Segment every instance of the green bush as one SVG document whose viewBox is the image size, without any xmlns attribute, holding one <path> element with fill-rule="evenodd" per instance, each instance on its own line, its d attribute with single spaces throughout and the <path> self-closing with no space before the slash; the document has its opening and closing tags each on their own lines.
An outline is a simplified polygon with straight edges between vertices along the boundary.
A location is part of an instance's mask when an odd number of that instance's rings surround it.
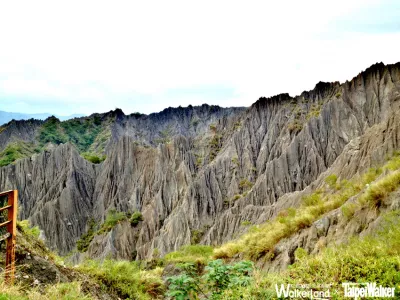
<svg viewBox="0 0 400 300">
<path fill-rule="evenodd" d="M 17 221 L 17 226 L 18 230 L 19 230 L 32 237 L 36 239 L 39 238 L 40 232 L 40 230 L 38 226 L 36 226 L 32 227 L 29 221 L 30 220 L 23 220 L 21 221 Z"/>
<path fill-rule="evenodd" d="M 387 175 L 383 178 L 369 187 L 366 192 L 359 200 L 360 203 L 368 203 L 376 207 L 380 207 L 387 196 L 394 191 L 400 186 L 400 171 L 396 171 Z"/>
<path fill-rule="evenodd" d="M 173 299 L 179 300 L 196 299 L 199 289 L 195 279 L 190 276 L 186 274 L 179 274 L 181 275 L 173 276 L 166 279 L 169 284 L 168 289 L 166 296 L 170 297 Z"/>
<path fill-rule="evenodd" d="M 333 189 L 334 188 L 336 187 L 337 180 L 337 178 L 338 180 L 337 175 L 333 174 L 330 175 L 325 178 L 325 183 L 327 183 L 329 187 Z"/>
<path fill-rule="evenodd" d="M 302 197 L 302 201 L 305 206 L 311 206 L 320 204 L 322 200 L 321 193 L 317 192 L 314 193 L 310 195 L 304 196 Z"/>
<path fill-rule="evenodd" d="M 101 226 L 97 234 L 101 234 L 106 233 L 110 231 L 118 224 L 123 221 L 127 220 L 127 218 L 126 213 L 122 212 L 118 212 L 114 209 L 111 209 L 108 213 L 106 218 L 104 222 Z"/>
<path fill-rule="evenodd" d="M 105 160 L 106 158 L 106 156 L 104 155 L 102 156 L 98 156 L 94 154 L 87 153 L 83 153 L 82 156 L 87 160 L 95 164 L 99 164 Z"/>
<path fill-rule="evenodd" d="M 221 260 L 216 260 L 209 262 L 205 269 L 205 273 L 202 277 L 198 276 L 197 272 L 191 271 L 175 276 L 167 278 L 167 282 L 169 282 L 168 291 L 166 295 L 175 299 L 180 299 L 184 300 L 189 299 L 197 299 L 200 293 L 205 297 L 207 293 L 211 293 L 211 299 L 219 299 L 224 291 L 228 289 L 234 290 L 240 287 L 247 287 L 251 282 L 251 277 L 254 267 L 252 262 L 246 261 L 239 262 L 234 265 L 227 265 Z"/>
<path fill-rule="evenodd" d="M 140 211 L 135 211 L 132 215 L 130 219 L 130 221 L 131 225 L 135 227 L 136 226 L 138 225 L 140 221 L 143 221 L 143 216 Z"/>
<path fill-rule="evenodd" d="M 351 219 L 355 213 L 357 209 L 357 205 L 353 203 L 349 203 L 351 204 L 346 204 L 341 207 L 341 210 L 344 217 L 347 220 Z"/>
</svg>

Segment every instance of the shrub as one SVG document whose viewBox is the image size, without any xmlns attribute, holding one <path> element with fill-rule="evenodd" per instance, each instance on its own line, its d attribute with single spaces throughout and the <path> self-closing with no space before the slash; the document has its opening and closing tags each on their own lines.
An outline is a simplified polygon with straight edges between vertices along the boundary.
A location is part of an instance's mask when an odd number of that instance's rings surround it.
<svg viewBox="0 0 400 300">
<path fill-rule="evenodd" d="M 30 220 L 23 220 L 21 221 L 17 221 L 17 226 L 18 230 L 19 230 L 32 237 L 36 239 L 39 238 L 40 234 L 40 230 L 38 226 L 36 226 L 32 227 L 29 221 Z"/>
<path fill-rule="evenodd" d="M 239 183 L 239 189 L 243 192 L 249 190 L 253 187 L 253 182 L 252 184 L 249 180 L 245 179 L 242 179 Z"/>
<path fill-rule="evenodd" d="M 196 296 L 199 290 L 197 285 L 195 279 L 190 276 L 186 274 L 179 274 L 181 275 L 174 276 L 167 278 L 167 282 L 169 283 L 168 290 L 166 294 L 170 298 L 179 300 L 194 299 Z"/>
<path fill-rule="evenodd" d="M 321 195 L 319 192 L 316 192 L 310 195 L 304 196 L 302 197 L 302 201 L 305 206 L 311 206 L 320 204 L 322 200 Z"/>
<path fill-rule="evenodd" d="M 312 104 L 308 113 L 306 117 L 306 119 L 307 121 L 311 119 L 311 118 L 315 118 L 319 116 L 320 114 L 321 109 L 322 105 L 317 103 L 318 104 Z"/>
<path fill-rule="evenodd" d="M 101 226 L 97 234 L 101 234 L 106 233 L 112 230 L 116 225 L 125 220 L 127 220 L 127 217 L 125 213 L 123 212 L 118 212 L 114 209 L 111 209 L 108 213 L 106 218 L 104 222 Z"/>
<path fill-rule="evenodd" d="M 105 155 L 101 156 L 97 156 L 96 154 L 84 153 L 81 155 L 87 160 L 95 164 L 100 164 L 102 162 L 106 159 L 106 157 Z"/>
<path fill-rule="evenodd" d="M 76 243 L 78 252 L 86 252 L 96 233 L 95 232 L 95 223 L 94 219 L 91 219 L 89 222 L 89 228 L 87 232 L 81 236 L 79 240 Z"/>
<path fill-rule="evenodd" d="M 210 151 L 209 158 L 211 162 L 215 157 L 216 157 L 220 150 L 222 145 L 221 146 L 222 137 L 221 135 L 215 134 L 214 135 L 210 141 L 209 143 Z"/>
<path fill-rule="evenodd" d="M 204 231 L 202 230 L 194 229 L 196 230 L 191 230 L 191 242 L 192 246 L 194 244 L 198 244 L 200 241 L 204 233 Z"/>
<path fill-rule="evenodd" d="M 235 201 L 241 198 L 243 196 L 239 194 L 236 194 L 232 199 L 232 201 Z"/>
<path fill-rule="evenodd" d="M 303 125 L 301 124 L 299 120 L 294 120 L 293 122 L 288 124 L 288 129 L 290 134 L 294 133 L 295 134 L 296 134 L 302 130 L 303 129 Z"/>
<path fill-rule="evenodd" d="M 250 284 L 251 278 L 251 274 L 253 270 L 253 263 L 248 261 L 242 261 L 232 266 L 230 265 L 225 265 L 222 260 L 216 260 L 209 262 L 205 269 L 206 273 L 203 277 L 208 288 L 211 292 L 213 297 L 221 295 L 223 291 L 229 288 L 235 288 L 241 286 L 246 286 Z"/>
<path fill-rule="evenodd" d="M 337 176 L 338 175 L 332 174 L 328 176 L 324 179 L 325 183 L 327 183 L 330 188 L 334 189 L 336 187 L 337 179 L 338 179 Z"/>
<path fill-rule="evenodd" d="M 376 207 L 380 207 L 385 199 L 389 194 L 397 189 L 400 185 L 400 171 L 396 171 L 386 176 L 374 184 L 371 185 L 366 192 L 360 199 L 360 203 L 368 203 Z"/>
<path fill-rule="evenodd" d="M 349 203 L 342 206 L 341 209 L 343 215 L 346 220 L 348 220 L 352 218 L 355 213 L 357 209 L 357 205 L 353 203 Z"/>
<path fill-rule="evenodd" d="M 140 221 L 143 221 L 143 216 L 140 211 L 135 211 L 132 215 L 130 219 L 130 221 L 131 225 L 135 227 L 136 226 L 138 225 Z"/>
</svg>

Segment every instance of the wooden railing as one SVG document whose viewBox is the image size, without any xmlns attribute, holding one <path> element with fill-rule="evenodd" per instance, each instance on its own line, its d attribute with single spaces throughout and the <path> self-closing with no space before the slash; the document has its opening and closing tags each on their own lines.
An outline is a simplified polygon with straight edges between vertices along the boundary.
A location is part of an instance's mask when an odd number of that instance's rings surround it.
<svg viewBox="0 0 400 300">
<path fill-rule="evenodd" d="M 8 196 L 8 201 L 6 206 L 0 208 L 0 212 L 8 209 L 7 220 L 0 223 L 0 228 L 6 227 L 8 232 L 1 236 L 0 235 L 0 240 L 6 240 L 6 259 L 5 276 L 5 280 L 6 284 L 13 284 L 15 276 L 15 257 L 16 235 L 17 207 L 18 199 L 18 190 L 10 190 L 12 191 L 1 192 L 0 196 Z"/>
</svg>

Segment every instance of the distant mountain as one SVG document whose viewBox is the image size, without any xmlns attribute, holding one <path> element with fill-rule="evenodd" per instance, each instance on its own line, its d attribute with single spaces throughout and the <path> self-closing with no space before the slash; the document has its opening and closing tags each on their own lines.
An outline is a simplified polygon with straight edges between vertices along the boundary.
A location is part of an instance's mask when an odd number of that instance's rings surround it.
<svg viewBox="0 0 400 300">
<path fill-rule="evenodd" d="M 10 112 L 0 111 L 0 125 L 6 124 L 7 123 L 13 119 L 18 120 L 27 120 L 32 118 L 42 120 L 44 120 L 53 115 L 48 113 L 34 114 L 27 114 Z M 57 118 L 63 121 L 66 120 L 78 117 L 82 117 L 84 115 L 74 114 L 73 115 L 67 116 L 60 116 L 56 115 Z"/>
</svg>

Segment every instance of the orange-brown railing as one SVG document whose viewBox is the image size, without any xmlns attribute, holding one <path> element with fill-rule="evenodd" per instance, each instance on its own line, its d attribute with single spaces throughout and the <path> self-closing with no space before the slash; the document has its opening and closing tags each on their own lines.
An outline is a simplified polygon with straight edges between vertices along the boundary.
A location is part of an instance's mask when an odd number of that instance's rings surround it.
<svg viewBox="0 0 400 300">
<path fill-rule="evenodd" d="M 0 223 L 0 227 L 7 227 L 7 233 L 0 237 L 0 241 L 1 240 L 7 239 L 6 250 L 6 257 L 5 280 L 6 284 L 13 284 L 15 276 L 15 257 L 16 235 L 17 207 L 18 197 L 18 190 L 10 190 L 12 191 L 1 192 L 0 196 L 8 196 L 8 201 L 6 206 L 0 208 L 0 212 L 8 209 L 8 217 L 6 221 Z"/>
</svg>

